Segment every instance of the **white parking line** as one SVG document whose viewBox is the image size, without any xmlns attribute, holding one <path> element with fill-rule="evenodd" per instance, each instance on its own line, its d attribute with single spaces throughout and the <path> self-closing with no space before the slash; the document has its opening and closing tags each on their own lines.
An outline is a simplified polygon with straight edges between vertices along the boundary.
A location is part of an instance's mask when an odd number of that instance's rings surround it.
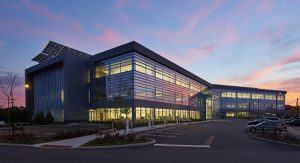
<svg viewBox="0 0 300 163">
<path fill-rule="evenodd" d="M 154 144 L 154 146 L 167 147 L 176 147 L 191 148 L 210 148 L 210 146 L 208 145 L 190 145 L 176 144 Z"/>
<path fill-rule="evenodd" d="M 215 137 L 216 136 L 210 136 L 206 142 L 205 141 L 204 145 L 210 145 L 213 141 Z"/>
</svg>

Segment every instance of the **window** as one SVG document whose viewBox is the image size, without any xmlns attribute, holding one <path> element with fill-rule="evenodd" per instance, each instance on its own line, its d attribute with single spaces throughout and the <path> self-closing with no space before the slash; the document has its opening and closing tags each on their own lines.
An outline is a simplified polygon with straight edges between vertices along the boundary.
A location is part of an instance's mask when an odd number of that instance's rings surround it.
<svg viewBox="0 0 300 163">
<path fill-rule="evenodd" d="M 227 98 L 236 98 L 236 93 L 234 92 L 222 92 L 221 96 Z"/>
<path fill-rule="evenodd" d="M 131 59 L 132 58 L 121 61 L 121 73 L 124 72 L 131 71 L 132 69 L 132 63 Z"/>
<path fill-rule="evenodd" d="M 266 94 L 265 97 L 266 100 L 275 100 L 276 99 L 275 95 L 270 94 Z"/>
<path fill-rule="evenodd" d="M 250 98 L 251 97 L 250 93 L 237 93 L 237 98 Z"/>
<path fill-rule="evenodd" d="M 252 94 L 252 99 L 264 99 L 264 95 L 262 94 Z"/>
<path fill-rule="evenodd" d="M 236 106 L 236 104 L 232 102 L 228 102 L 227 104 L 226 102 L 226 108 L 235 108 Z"/>
<path fill-rule="evenodd" d="M 145 63 L 140 61 L 136 61 L 136 66 L 135 64 L 136 68 L 136 71 L 143 73 L 145 73 Z"/>
<path fill-rule="evenodd" d="M 153 76 L 154 76 L 154 67 L 151 65 L 146 65 L 146 74 Z"/>
<path fill-rule="evenodd" d="M 286 100 L 285 99 L 283 94 L 278 94 L 277 99 L 277 100 L 282 101 Z"/>
<path fill-rule="evenodd" d="M 162 71 L 158 69 L 156 69 L 156 78 L 163 79 Z"/>
<path fill-rule="evenodd" d="M 102 66 L 97 66 L 95 70 L 95 76 L 96 78 L 100 78 L 105 76 L 109 74 L 109 70 L 108 65 L 100 65 Z"/>
<path fill-rule="evenodd" d="M 156 90 L 156 98 L 158 99 L 162 99 L 162 97 L 163 95 L 161 90 Z"/>
<path fill-rule="evenodd" d="M 238 108 L 243 109 L 244 109 L 248 108 L 248 103 L 238 103 Z"/>
</svg>

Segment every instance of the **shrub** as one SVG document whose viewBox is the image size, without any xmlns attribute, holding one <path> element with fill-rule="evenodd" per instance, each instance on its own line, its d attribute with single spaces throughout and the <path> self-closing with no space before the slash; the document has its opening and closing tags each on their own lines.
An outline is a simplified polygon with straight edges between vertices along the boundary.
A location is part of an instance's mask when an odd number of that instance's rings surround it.
<svg viewBox="0 0 300 163">
<path fill-rule="evenodd" d="M 49 124 L 54 122 L 54 118 L 51 112 L 49 112 L 46 114 L 45 121 L 48 125 Z"/>
<path fill-rule="evenodd" d="M 40 112 L 36 114 L 34 118 L 34 123 L 42 125 L 42 124 L 46 124 L 45 123 L 44 113 L 42 112 Z"/>
</svg>

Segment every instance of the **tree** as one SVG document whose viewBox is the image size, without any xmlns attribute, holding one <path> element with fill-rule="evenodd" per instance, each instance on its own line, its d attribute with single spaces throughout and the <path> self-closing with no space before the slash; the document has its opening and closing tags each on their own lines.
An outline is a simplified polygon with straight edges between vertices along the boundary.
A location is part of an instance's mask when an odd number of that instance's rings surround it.
<svg viewBox="0 0 300 163">
<path fill-rule="evenodd" d="M 45 120 L 47 124 L 53 123 L 54 122 L 54 118 L 51 112 L 48 112 L 46 115 Z"/>
<path fill-rule="evenodd" d="M 18 84 L 18 77 L 15 73 L 11 71 L 8 71 L 2 75 L 0 79 L 0 83 L 1 91 L 5 98 L 7 103 L 7 108 L 10 108 L 10 103 L 12 108 L 13 106 L 14 108 L 14 91 Z"/>
<path fill-rule="evenodd" d="M 11 71 L 7 71 L 6 73 L 2 74 L 1 73 L 0 80 L 0 85 L 1 91 L 7 103 L 8 115 L 9 134 L 10 136 L 10 124 L 11 120 L 10 115 L 10 101 L 11 103 L 11 107 L 15 106 L 14 105 L 14 91 L 17 86 L 18 82 L 18 77 L 15 73 Z"/>
</svg>

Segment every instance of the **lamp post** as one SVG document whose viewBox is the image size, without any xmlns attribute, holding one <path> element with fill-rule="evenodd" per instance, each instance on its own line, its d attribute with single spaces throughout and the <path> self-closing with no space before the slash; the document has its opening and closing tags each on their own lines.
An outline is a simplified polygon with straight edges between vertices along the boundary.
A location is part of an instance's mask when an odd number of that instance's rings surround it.
<svg viewBox="0 0 300 163">
<path fill-rule="evenodd" d="M 297 116 L 298 116 L 300 108 L 299 107 L 299 102 L 300 98 L 297 98 L 296 106 L 297 112 Z"/>
</svg>

